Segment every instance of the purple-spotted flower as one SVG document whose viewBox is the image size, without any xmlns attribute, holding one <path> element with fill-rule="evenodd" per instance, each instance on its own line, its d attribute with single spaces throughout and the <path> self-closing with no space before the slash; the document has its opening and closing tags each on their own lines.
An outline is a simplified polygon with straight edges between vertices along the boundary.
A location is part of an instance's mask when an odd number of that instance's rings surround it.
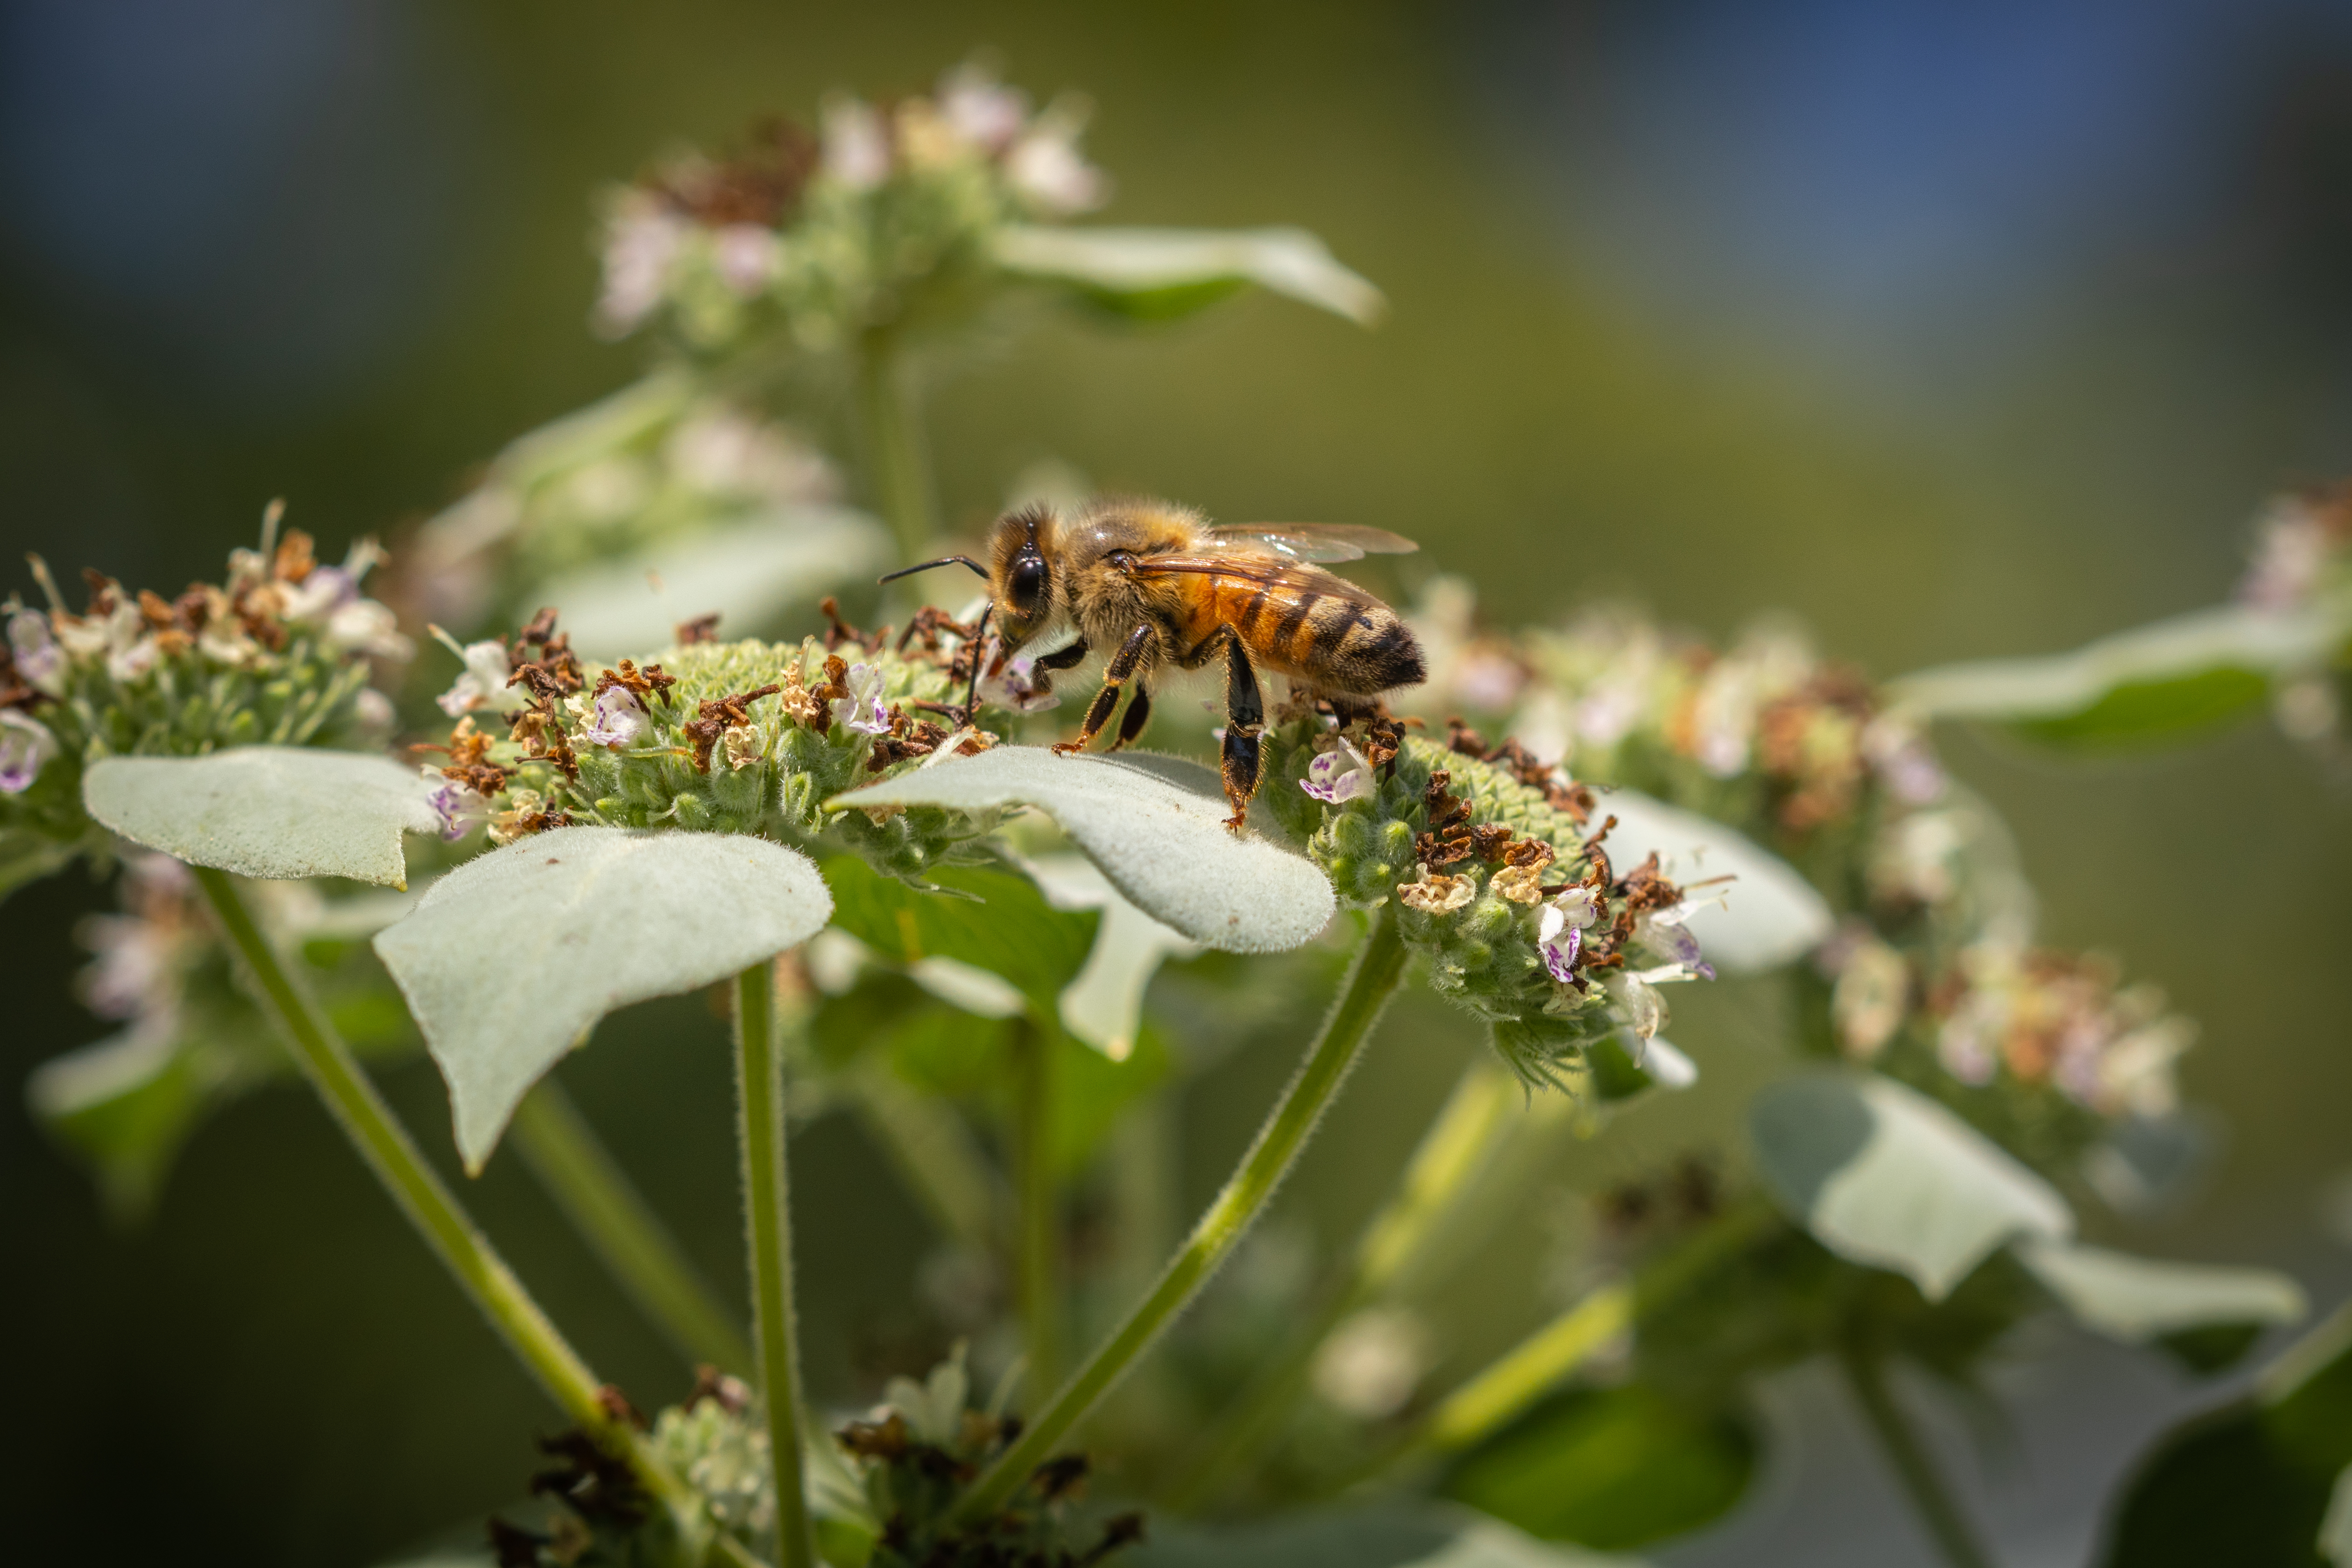
<svg viewBox="0 0 2352 1568">
<path fill-rule="evenodd" d="M 31 787 L 45 764 L 59 749 L 56 738 L 45 725 L 15 709 L 0 709 L 0 794 L 17 795 Z"/>
<path fill-rule="evenodd" d="M 459 647 L 444 634 L 444 642 L 460 656 L 466 668 L 450 688 L 436 698 L 436 704 L 450 717 L 457 717 L 490 703 L 511 678 L 506 645 L 494 638 Z"/>
<path fill-rule="evenodd" d="M 1549 973 L 1556 981 L 1565 984 L 1570 981 L 1580 949 L 1582 931 L 1594 924 L 1598 917 L 1594 890 L 1587 885 L 1580 884 L 1568 888 L 1544 907 L 1538 921 L 1538 948 Z"/>
<path fill-rule="evenodd" d="M 33 687 L 53 696 L 59 692 L 65 663 L 64 654 L 53 637 L 47 618 L 33 611 L 18 611 L 9 620 L 9 646 L 16 671 Z"/>
<path fill-rule="evenodd" d="M 626 687 L 616 683 L 607 686 L 594 697 L 590 724 L 581 734 L 585 742 L 616 751 L 635 742 L 651 722 L 651 716 L 638 697 Z"/>
<path fill-rule="evenodd" d="M 1633 940 L 1637 946 L 1667 962 L 1641 973 L 1653 984 L 1694 978 L 1715 978 L 1712 967 L 1704 962 L 1699 944 L 1685 923 L 1698 908 L 1686 900 L 1673 906 L 1642 914 L 1634 926 Z"/>
<path fill-rule="evenodd" d="M 1001 660 L 993 637 L 983 653 L 983 668 L 990 670 L 981 683 L 980 693 L 988 703 L 1027 714 L 1058 708 L 1062 698 L 1050 689 L 1050 678 L 1039 675 L 1034 656 L 1025 654 Z"/>
<path fill-rule="evenodd" d="M 1362 752 L 1343 737 L 1338 737 L 1335 750 L 1318 755 L 1309 764 L 1307 777 L 1299 782 L 1303 791 L 1312 797 L 1328 804 L 1342 804 L 1371 792 L 1374 783 L 1373 766 Z"/>
<path fill-rule="evenodd" d="M 850 665 L 842 682 L 850 695 L 830 701 L 831 719 L 853 732 L 877 736 L 889 732 L 891 726 L 887 710 L 881 698 L 884 676 L 880 668 L 862 664 Z"/>
<path fill-rule="evenodd" d="M 431 785 L 426 797 L 427 805 L 439 819 L 443 839 L 453 842 L 466 835 L 475 825 L 489 816 L 489 801 L 466 784 L 446 777 L 440 770 L 427 765 L 421 772 Z"/>
</svg>

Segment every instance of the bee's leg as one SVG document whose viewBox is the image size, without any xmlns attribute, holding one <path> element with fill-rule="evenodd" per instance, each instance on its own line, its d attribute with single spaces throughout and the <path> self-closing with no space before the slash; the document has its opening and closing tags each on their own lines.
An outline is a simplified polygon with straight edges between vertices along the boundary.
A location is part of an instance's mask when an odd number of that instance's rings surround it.
<svg viewBox="0 0 2352 1568">
<path fill-rule="evenodd" d="M 1261 769 L 1260 736 L 1264 721 L 1262 697 L 1255 669 L 1240 637 L 1226 629 L 1227 679 L 1227 718 L 1221 756 L 1223 782 L 1234 813 L 1225 825 L 1238 835 L 1244 827 L 1248 807 L 1259 786 Z"/>
<path fill-rule="evenodd" d="M 1079 735 L 1075 741 L 1056 743 L 1051 750 L 1063 756 L 1083 750 L 1108 722 L 1116 708 L 1120 690 L 1139 668 L 1157 637 L 1156 629 L 1148 622 L 1137 626 L 1108 660 L 1104 674 L 1104 684 L 1088 709 Z"/>
<path fill-rule="evenodd" d="M 1089 648 L 1086 639 L 1082 637 L 1076 641 L 1055 651 L 1038 657 L 1034 662 L 1036 668 L 1055 671 L 1066 671 L 1082 663 L 1088 654 Z"/>
<path fill-rule="evenodd" d="M 1139 679 L 1120 723 L 1118 737 L 1110 750 L 1115 751 L 1132 743 L 1143 731 L 1149 723 L 1150 712 L 1150 696 L 1146 681 Z"/>
</svg>

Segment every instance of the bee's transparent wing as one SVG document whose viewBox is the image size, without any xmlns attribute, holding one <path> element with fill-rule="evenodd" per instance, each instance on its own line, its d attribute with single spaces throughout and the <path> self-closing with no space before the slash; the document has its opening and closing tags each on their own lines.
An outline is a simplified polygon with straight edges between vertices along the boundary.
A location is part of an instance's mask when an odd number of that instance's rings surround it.
<svg viewBox="0 0 2352 1568">
<path fill-rule="evenodd" d="M 1212 549 L 1265 552 L 1294 561 L 1318 563 L 1354 561 L 1374 553 L 1412 553 L 1420 548 L 1414 542 L 1381 529 L 1345 524 L 1280 523 L 1248 523 L 1218 527 L 1208 531 Z"/>
</svg>

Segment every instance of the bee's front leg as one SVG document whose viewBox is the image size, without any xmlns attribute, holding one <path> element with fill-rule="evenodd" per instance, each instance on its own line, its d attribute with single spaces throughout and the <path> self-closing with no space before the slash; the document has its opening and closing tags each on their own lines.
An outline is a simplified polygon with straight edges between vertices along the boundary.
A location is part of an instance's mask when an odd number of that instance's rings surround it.
<svg viewBox="0 0 2352 1568">
<path fill-rule="evenodd" d="M 1135 674 L 1156 644 L 1157 631 L 1149 622 L 1137 626 L 1108 660 L 1105 670 L 1104 684 L 1088 709 L 1079 736 L 1073 742 L 1056 743 L 1051 748 L 1056 754 L 1066 755 L 1083 751 L 1108 721 L 1117 706 L 1120 689 Z"/>
</svg>

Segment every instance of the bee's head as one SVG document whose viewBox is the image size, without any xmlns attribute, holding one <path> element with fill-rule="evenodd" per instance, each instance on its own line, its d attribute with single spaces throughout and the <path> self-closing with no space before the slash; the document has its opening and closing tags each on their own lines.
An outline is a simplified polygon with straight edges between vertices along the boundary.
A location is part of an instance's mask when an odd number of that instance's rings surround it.
<svg viewBox="0 0 2352 1568">
<path fill-rule="evenodd" d="M 992 536 L 990 580 L 998 627 L 1006 649 L 1016 648 L 1056 619 L 1057 588 L 1054 562 L 1059 558 L 1059 523 L 1050 506 L 1036 502 L 1003 516 L 996 524 Z"/>
</svg>

